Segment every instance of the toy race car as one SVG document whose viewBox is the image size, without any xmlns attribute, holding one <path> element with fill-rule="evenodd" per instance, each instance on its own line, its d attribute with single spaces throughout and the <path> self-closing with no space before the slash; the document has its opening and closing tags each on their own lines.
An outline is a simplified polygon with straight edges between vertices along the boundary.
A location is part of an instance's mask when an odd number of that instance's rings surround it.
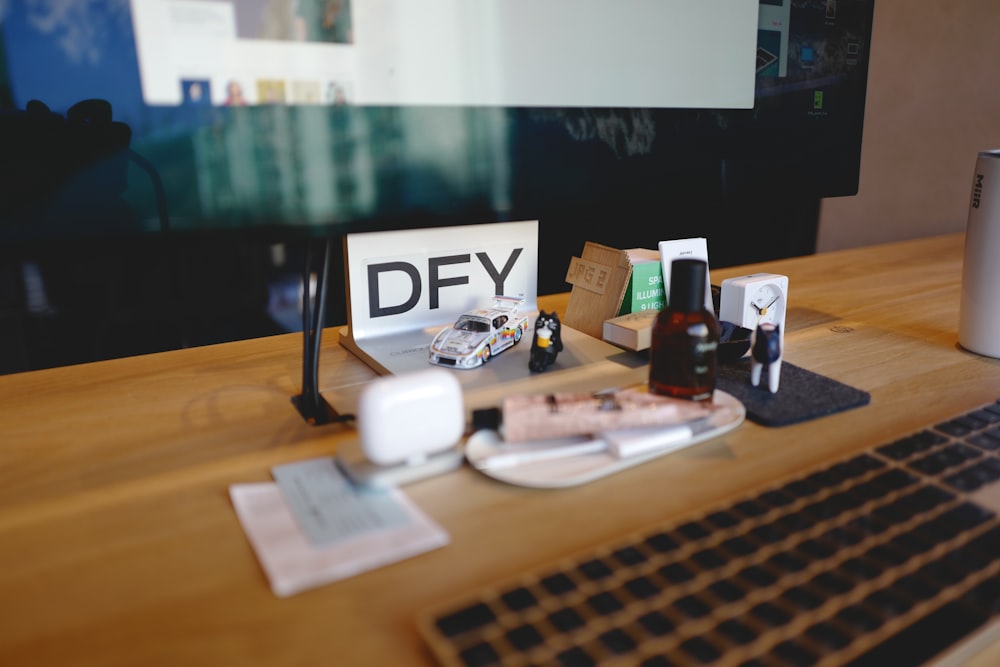
<svg viewBox="0 0 1000 667">
<path fill-rule="evenodd" d="M 493 306 L 468 311 L 459 316 L 453 325 L 445 327 L 434 337 L 429 350 L 429 361 L 434 364 L 464 369 L 471 369 L 482 365 L 493 356 L 520 342 L 528 326 L 528 317 L 519 313 L 524 298 L 497 295 L 493 299 Z"/>
</svg>

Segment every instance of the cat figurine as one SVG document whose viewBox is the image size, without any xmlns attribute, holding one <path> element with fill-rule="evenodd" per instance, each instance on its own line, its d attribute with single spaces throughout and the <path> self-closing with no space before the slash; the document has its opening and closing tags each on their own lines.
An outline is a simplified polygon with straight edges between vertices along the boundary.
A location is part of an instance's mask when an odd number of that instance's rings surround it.
<svg viewBox="0 0 1000 667">
<path fill-rule="evenodd" d="M 529 359 L 529 369 L 534 372 L 542 372 L 555 361 L 558 354 L 563 348 L 561 337 L 561 326 L 558 313 L 554 311 L 550 313 L 541 310 L 535 323 L 534 334 Z"/>
</svg>

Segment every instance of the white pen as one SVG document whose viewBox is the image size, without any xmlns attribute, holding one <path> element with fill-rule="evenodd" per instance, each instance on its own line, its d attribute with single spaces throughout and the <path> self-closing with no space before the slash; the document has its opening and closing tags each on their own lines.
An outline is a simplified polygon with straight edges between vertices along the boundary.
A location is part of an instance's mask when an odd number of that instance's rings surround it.
<svg viewBox="0 0 1000 667">
<path fill-rule="evenodd" d="M 477 464 L 479 468 L 492 470 L 513 467 L 527 463 L 558 459 L 607 451 L 608 447 L 607 442 L 601 439 L 596 439 L 577 443 L 532 449 L 522 449 L 518 451 L 500 453 L 489 456 L 481 460 Z"/>
<path fill-rule="evenodd" d="M 492 470 L 513 467 L 527 463 L 558 459 L 601 452 L 607 452 L 616 458 L 623 459 L 653 452 L 661 453 L 686 446 L 696 434 L 708 428 L 707 420 L 696 420 L 695 422 L 666 427 L 648 427 L 610 431 L 593 440 L 576 443 L 507 452 L 492 455 L 480 461 L 478 467 Z"/>
</svg>

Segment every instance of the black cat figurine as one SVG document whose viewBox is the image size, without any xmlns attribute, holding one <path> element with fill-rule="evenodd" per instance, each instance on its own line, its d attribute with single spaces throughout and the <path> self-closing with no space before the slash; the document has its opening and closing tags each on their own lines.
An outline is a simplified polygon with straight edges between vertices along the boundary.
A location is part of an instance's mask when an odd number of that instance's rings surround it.
<svg viewBox="0 0 1000 667">
<path fill-rule="evenodd" d="M 751 382 L 753 386 L 758 386 L 761 382 L 763 370 L 767 369 L 767 385 L 770 393 L 777 393 L 779 385 L 782 352 L 781 347 L 781 331 L 778 325 L 770 323 L 761 323 L 756 330 L 752 347 Z"/>
<path fill-rule="evenodd" d="M 555 311 L 548 313 L 542 309 L 535 323 L 534 334 L 529 359 L 529 369 L 534 372 L 542 372 L 555 361 L 558 354 L 563 348 L 561 337 L 561 326 L 558 315 Z"/>
</svg>

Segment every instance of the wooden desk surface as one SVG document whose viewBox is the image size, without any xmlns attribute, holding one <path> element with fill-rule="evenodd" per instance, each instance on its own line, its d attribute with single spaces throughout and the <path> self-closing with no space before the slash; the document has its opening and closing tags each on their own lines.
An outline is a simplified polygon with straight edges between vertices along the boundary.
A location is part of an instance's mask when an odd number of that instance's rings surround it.
<svg viewBox="0 0 1000 667">
<path fill-rule="evenodd" d="M 584 486 L 554 492 L 506 486 L 467 468 L 406 487 L 405 492 L 452 535 L 449 547 L 282 600 L 273 596 L 229 502 L 228 487 L 234 483 L 269 480 L 274 464 L 333 454 L 354 433 L 349 426 L 306 426 L 288 401 L 299 390 L 301 337 L 297 334 L 0 377 L 0 665 L 298 665 L 414 665 L 432 662 L 413 623 L 419 610 L 542 563 L 745 492 L 808 467 L 873 445 L 1000 396 L 1000 362 L 967 353 L 956 346 L 963 238 L 961 234 L 714 271 L 713 282 L 754 270 L 778 271 L 791 277 L 785 359 L 872 393 L 870 406 L 795 426 L 769 430 L 749 422 L 725 436 Z M 336 407 L 349 410 L 359 389 L 375 375 L 327 334 L 322 352 L 321 389 Z M 567 295 L 542 298 L 542 306 L 563 311 Z M 996 652 L 976 659 L 977 664 L 1000 664 Z"/>
</svg>

